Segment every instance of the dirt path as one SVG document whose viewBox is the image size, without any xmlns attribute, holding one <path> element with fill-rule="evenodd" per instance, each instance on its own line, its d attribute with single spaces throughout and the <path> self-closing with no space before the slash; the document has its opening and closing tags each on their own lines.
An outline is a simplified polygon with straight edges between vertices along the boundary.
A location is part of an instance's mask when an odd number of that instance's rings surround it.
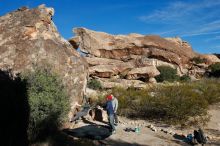
<svg viewBox="0 0 220 146">
<path fill-rule="evenodd" d="M 107 143 L 111 145 L 119 145 L 123 146 L 128 145 L 133 145 L 154 146 L 152 145 L 159 146 L 169 146 L 188 145 L 181 141 L 174 138 L 173 137 L 172 135 L 166 134 L 162 132 L 155 132 L 150 129 L 146 127 L 141 127 L 141 129 L 139 133 L 133 132 L 125 132 L 124 129 L 128 127 L 135 127 L 132 125 L 119 125 L 117 128 L 117 133 L 113 135 L 106 139 Z"/>
<path fill-rule="evenodd" d="M 190 129 L 180 130 L 170 126 L 166 127 L 166 125 L 161 125 L 153 126 L 153 124 L 146 121 L 140 120 L 131 120 L 120 116 L 120 122 L 116 129 L 116 134 L 111 134 L 106 123 L 95 121 L 82 121 L 75 125 L 70 130 L 69 134 L 74 137 L 80 138 L 84 138 L 93 139 L 95 145 L 102 146 L 189 146 L 183 139 L 182 135 L 186 135 L 193 132 L 193 128 Z M 211 117 L 210 121 L 204 130 L 207 135 L 211 138 L 206 146 L 220 146 L 220 104 L 214 106 L 210 108 L 209 113 Z M 123 129 L 130 128 L 135 128 L 136 126 L 140 127 L 140 133 L 132 132 L 127 132 Z"/>
<path fill-rule="evenodd" d="M 205 128 L 206 131 L 208 135 L 209 135 L 215 139 L 216 143 L 220 146 L 220 103 L 212 106 L 211 106 L 208 112 L 211 116 L 210 120 Z"/>
<path fill-rule="evenodd" d="M 102 123 L 97 121 L 92 123 L 87 121 L 81 122 L 80 122 L 74 126 L 70 133 L 73 136 L 80 138 L 88 138 L 92 139 L 97 140 L 97 145 L 114 146 L 167 146 L 187 146 L 189 145 L 179 139 L 175 138 L 171 134 L 159 131 L 154 131 L 146 126 L 150 124 L 149 123 L 141 121 L 142 120 L 139 121 L 125 120 L 129 122 L 127 123 L 121 123 L 115 128 L 117 129 L 116 133 L 111 135 L 108 128 L 107 129 L 107 124 Z M 128 132 L 127 132 L 123 129 L 128 128 L 134 128 L 137 126 L 141 127 L 140 128 L 140 132 L 138 133 L 132 131 Z M 126 119 L 122 118 L 120 118 L 124 120 Z"/>
</svg>

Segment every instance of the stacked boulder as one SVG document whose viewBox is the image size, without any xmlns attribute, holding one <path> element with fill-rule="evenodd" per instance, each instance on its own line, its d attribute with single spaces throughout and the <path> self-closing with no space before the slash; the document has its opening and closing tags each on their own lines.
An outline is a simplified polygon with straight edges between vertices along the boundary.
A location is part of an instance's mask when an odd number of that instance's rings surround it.
<svg viewBox="0 0 220 146">
<path fill-rule="evenodd" d="M 193 51 L 192 47 L 188 43 L 184 41 L 179 38 L 161 38 L 160 36 L 152 35 L 147 36 L 138 34 L 120 35 L 112 35 L 102 32 L 98 32 L 94 31 L 84 28 L 74 28 L 75 37 L 69 40 L 73 47 L 79 48 L 84 55 L 89 65 L 89 72 L 90 76 L 94 77 L 99 77 L 102 81 L 110 79 L 117 79 L 116 82 L 121 82 L 121 80 L 139 80 L 145 82 L 151 82 L 156 83 L 155 77 L 161 73 L 157 69 L 158 66 L 166 65 L 176 69 L 180 76 L 194 71 L 189 70 L 194 70 L 192 62 L 192 58 L 198 57 L 202 58 L 206 57 L 207 60 L 212 63 L 214 57 L 214 61 L 220 61 L 214 55 L 210 57 L 210 55 L 203 56 Z"/>
</svg>

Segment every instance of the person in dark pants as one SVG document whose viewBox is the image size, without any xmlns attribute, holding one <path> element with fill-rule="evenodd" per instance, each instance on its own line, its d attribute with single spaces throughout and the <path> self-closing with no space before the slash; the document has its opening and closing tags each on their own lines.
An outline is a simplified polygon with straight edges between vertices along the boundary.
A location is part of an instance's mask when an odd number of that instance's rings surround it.
<svg viewBox="0 0 220 146">
<path fill-rule="evenodd" d="M 116 133 L 116 132 L 114 124 L 114 111 L 112 101 L 112 96 L 110 95 L 108 95 L 107 98 L 106 108 L 108 116 L 109 122 L 109 124 L 111 128 L 112 134 Z"/>
</svg>

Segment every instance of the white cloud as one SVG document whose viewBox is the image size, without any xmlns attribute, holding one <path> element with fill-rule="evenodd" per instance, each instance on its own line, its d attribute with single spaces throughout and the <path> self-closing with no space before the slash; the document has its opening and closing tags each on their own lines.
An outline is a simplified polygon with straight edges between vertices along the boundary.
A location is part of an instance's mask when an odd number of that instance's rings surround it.
<svg viewBox="0 0 220 146">
<path fill-rule="evenodd" d="M 199 32 L 188 33 L 180 35 L 183 37 L 195 36 L 204 35 L 220 34 L 220 31 L 210 32 L 201 32 L 197 31 Z"/>
<path fill-rule="evenodd" d="M 216 37 L 209 38 L 204 41 L 208 42 L 213 41 L 220 40 L 220 36 L 214 36 Z M 219 33 L 220 33 L 220 32 L 219 31 Z"/>
<path fill-rule="evenodd" d="M 156 10 L 151 14 L 143 16 L 139 16 L 140 20 L 145 21 L 176 21 L 180 18 L 181 20 L 181 17 L 188 14 L 188 12 L 192 10 L 193 8 L 193 6 L 182 2 L 174 2 L 176 3 L 172 3 L 162 10 Z"/>
<path fill-rule="evenodd" d="M 212 47 L 212 49 L 220 49 L 220 45 Z"/>
<path fill-rule="evenodd" d="M 158 9 L 147 15 L 141 16 L 139 18 L 141 21 L 149 23 L 159 23 L 159 24 L 163 23 L 165 25 L 174 27 L 171 29 L 176 29 L 176 35 L 187 37 L 192 36 L 203 35 L 216 34 L 220 33 L 220 10 L 219 8 L 220 4 L 220 0 L 202 0 L 204 1 L 199 1 L 187 2 L 179 1 L 168 4 L 167 6 L 162 9 Z"/>
<path fill-rule="evenodd" d="M 220 30 L 220 20 L 215 20 L 217 21 L 210 22 L 206 24 L 203 24 L 199 30 L 201 32 L 208 32 L 218 30 Z"/>
<path fill-rule="evenodd" d="M 195 28 L 192 28 L 192 30 L 188 30 L 188 33 L 181 33 L 181 36 L 184 37 L 194 36 L 205 35 L 220 34 L 220 20 L 216 20 L 212 22 L 211 22 L 198 26 L 196 24 Z"/>
<path fill-rule="evenodd" d="M 189 17 L 197 14 L 193 13 L 202 9 L 209 8 L 220 5 L 220 0 L 204 0 L 196 3 L 187 3 L 182 1 L 178 1 L 173 3 L 171 3 L 166 7 L 160 10 L 156 10 L 152 13 L 148 15 L 140 16 L 140 20 L 145 21 L 162 21 L 160 20 L 169 21 L 175 21 L 178 19 L 183 19 L 188 16 L 190 16 Z M 200 19 L 202 18 L 197 18 Z"/>
<path fill-rule="evenodd" d="M 175 33 L 177 29 L 172 29 L 170 30 L 157 32 L 152 32 L 151 34 L 163 35 L 170 34 L 175 34 Z"/>
</svg>

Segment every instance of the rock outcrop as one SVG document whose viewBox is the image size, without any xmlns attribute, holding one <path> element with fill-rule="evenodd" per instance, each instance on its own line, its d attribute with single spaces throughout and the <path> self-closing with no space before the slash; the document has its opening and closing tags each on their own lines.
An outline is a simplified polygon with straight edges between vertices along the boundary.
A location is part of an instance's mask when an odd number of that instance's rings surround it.
<svg viewBox="0 0 220 146">
<path fill-rule="evenodd" d="M 203 54 L 205 55 L 200 55 L 201 58 L 204 58 L 207 62 L 205 63 L 209 64 L 216 63 L 216 62 L 220 62 L 220 60 L 216 55 L 208 54 Z"/>
<path fill-rule="evenodd" d="M 64 85 L 67 87 L 72 103 L 80 101 L 86 86 L 88 65 L 84 59 L 80 55 L 72 46 L 69 42 L 62 38 L 58 32 L 52 20 L 52 17 L 55 11 L 51 8 L 46 8 L 43 4 L 37 8 L 29 9 L 24 7 L 0 17 L 0 70 L 12 70 L 13 74 L 21 73 L 27 70 L 33 70 L 36 65 L 40 66 L 43 65 L 48 64 L 55 73 L 59 74 L 62 78 Z"/>
<path fill-rule="evenodd" d="M 102 32 L 98 32 L 86 29 L 87 28 L 75 28 L 74 31 L 76 36 L 69 41 L 75 49 L 79 47 L 84 54 L 87 61 L 89 65 L 89 70 L 90 76 L 94 76 L 102 78 L 112 78 L 132 80 L 139 80 L 152 83 L 155 83 L 156 81 L 154 77 L 160 74 L 156 67 L 164 65 L 177 69 L 178 75 L 182 75 L 186 74 L 190 76 L 198 77 L 205 73 L 206 67 L 202 66 L 195 65 L 192 60 L 196 58 L 206 59 L 206 64 L 210 64 L 220 61 L 216 56 L 212 55 L 205 55 L 199 54 L 193 51 L 192 47 L 185 41 L 178 37 L 172 38 L 162 38 L 159 36 L 149 35 L 151 36 L 146 36 L 138 34 L 120 35 L 112 35 Z M 112 82 L 105 86 L 111 86 Z"/>
<path fill-rule="evenodd" d="M 71 44 L 78 44 L 81 50 L 82 51 L 96 57 L 104 58 L 108 58 L 122 60 L 130 59 L 134 55 L 141 55 L 146 56 L 150 58 L 157 58 L 160 60 L 164 60 L 165 62 L 169 62 L 177 65 L 181 65 L 189 62 L 189 59 L 195 57 L 197 54 L 192 50 L 191 46 L 186 43 L 179 38 L 173 39 L 169 38 L 165 39 L 158 36 L 146 36 L 134 34 L 127 35 L 112 35 L 102 32 L 97 32 L 83 28 L 78 28 L 74 30 L 77 37 L 70 40 Z"/>
</svg>

